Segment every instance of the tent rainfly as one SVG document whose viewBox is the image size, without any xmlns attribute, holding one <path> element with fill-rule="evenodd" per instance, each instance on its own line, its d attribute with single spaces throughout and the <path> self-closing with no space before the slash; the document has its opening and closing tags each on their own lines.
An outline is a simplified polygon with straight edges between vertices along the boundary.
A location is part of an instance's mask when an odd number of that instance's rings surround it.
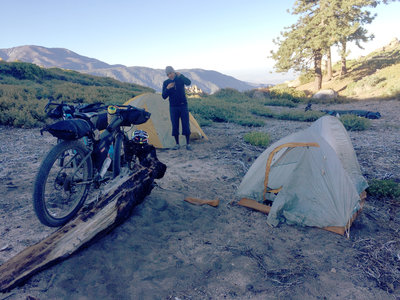
<svg viewBox="0 0 400 300">
<path fill-rule="evenodd" d="M 307 129 L 290 135 L 271 145 L 257 158 L 244 177 L 238 189 L 238 196 L 242 198 L 238 204 L 260 210 L 268 214 L 267 223 L 275 227 L 281 222 L 306 226 L 315 226 L 344 235 L 349 236 L 349 229 L 352 222 L 361 210 L 366 195 L 365 190 L 368 185 L 361 172 L 353 146 L 346 130 L 340 121 L 335 116 L 324 116 L 316 121 Z M 267 200 L 272 201 L 272 207 L 261 203 Z"/>
<path fill-rule="evenodd" d="M 151 113 L 150 119 L 145 124 L 136 125 L 128 131 L 139 130 L 145 130 L 149 135 L 149 143 L 158 148 L 170 148 L 175 146 L 175 141 L 172 135 L 171 136 L 172 130 L 169 112 L 169 102 L 163 99 L 160 94 L 152 93 L 144 93 L 129 100 L 123 105 L 131 105 L 140 108 L 142 108 Z M 191 113 L 189 115 L 191 134 L 190 139 L 202 139 L 209 140 Z M 180 135 L 180 144 L 183 145 L 187 143 L 184 137 Z"/>
</svg>

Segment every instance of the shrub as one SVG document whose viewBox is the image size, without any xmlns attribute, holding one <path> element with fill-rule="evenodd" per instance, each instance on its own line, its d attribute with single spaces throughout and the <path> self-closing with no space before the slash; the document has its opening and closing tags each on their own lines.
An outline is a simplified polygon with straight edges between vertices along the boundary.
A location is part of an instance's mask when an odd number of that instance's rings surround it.
<svg viewBox="0 0 400 300">
<path fill-rule="evenodd" d="M 400 184 L 392 180 L 380 180 L 374 179 L 369 182 L 369 186 L 367 189 L 367 193 L 372 196 L 390 198 L 394 199 L 395 198 L 400 198 Z"/>
<path fill-rule="evenodd" d="M 304 91 L 297 90 L 294 88 L 280 86 L 271 89 L 271 97 L 276 98 L 283 99 L 287 99 L 292 101 L 296 103 L 298 103 L 308 97 Z"/>
<path fill-rule="evenodd" d="M 277 119 L 286 120 L 300 121 L 307 122 L 313 122 L 324 115 L 325 115 L 325 113 L 318 111 L 305 111 L 307 112 L 296 110 L 290 110 L 292 111 L 283 112 L 275 116 Z"/>
<path fill-rule="evenodd" d="M 40 126 L 44 124 L 47 118 L 43 110 L 45 105 L 49 99 L 58 101 L 91 103 L 100 101 L 105 103 L 122 104 L 127 100 L 141 93 L 154 91 L 152 89 L 132 84 L 120 82 L 114 79 L 83 74 L 73 71 L 69 71 L 56 68 L 42 68 L 33 64 L 18 62 L 13 63 L 0 61 L 0 124 L 5 125 L 21 127 L 27 127 Z"/>
<path fill-rule="evenodd" d="M 270 142 L 270 137 L 268 133 L 260 132 L 249 132 L 251 133 L 246 133 L 244 136 L 244 141 L 255 146 L 257 146 L 266 147 Z"/>
<path fill-rule="evenodd" d="M 247 90 L 249 91 L 244 91 L 244 94 L 250 98 L 270 98 L 270 92 L 269 88 L 256 88 L 258 89 Z"/>
<path fill-rule="evenodd" d="M 203 116 L 198 114 L 192 113 L 192 114 L 200 126 L 200 127 L 211 126 L 212 124 L 212 120 L 203 118 Z"/>
<path fill-rule="evenodd" d="M 189 98 L 189 109 L 191 113 L 201 117 L 203 120 L 207 120 L 215 122 L 230 122 L 238 124 L 245 126 L 263 126 L 264 122 L 262 119 L 256 118 L 251 114 L 248 108 L 248 103 L 238 103 L 228 102 L 222 99 L 217 99 L 214 97 L 206 97 L 202 98 Z"/>
<path fill-rule="evenodd" d="M 371 120 L 361 117 L 360 117 L 353 115 L 344 115 L 340 117 L 340 120 L 343 124 L 347 131 L 361 131 L 365 130 L 369 128 L 371 124 Z"/>
<path fill-rule="evenodd" d="M 271 118 L 275 116 L 275 115 L 272 110 L 266 107 L 262 106 L 255 106 L 250 109 L 250 112 L 256 115 L 265 117 L 269 117 Z"/>
<path fill-rule="evenodd" d="M 270 106 L 274 106 L 291 107 L 297 107 L 297 103 L 294 102 L 294 101 L 286 99 L 270 99 L 265 101 L 264 100 L 264 104 Z"/>
<path fill-rule="evenodd" d="M 265 125 L 265 123 L 263 120 L 255 118 L 251 116 L 243 116 L 245 117 L 241 117 L 233 119 L 233 122 L 243 126 L 254 127 L 260 127 Z"/>
<path fill-rule="evenodd" d="M 250 101 L 250 97 L 248 97 L 245 93 L 241 93 L 241 92 L 235 89 L 231 88 L 225 88 L 219 90 L 212 95 L 213 97 L 229 102 L 235 102 L 237 103 L 246 102 Z"/>
<path fill-rule="evenodd" d="M 305 73 L 300 74 L 299 79 L 301 85 L 306 84 L 314 81 L 315 79 L 315 74 L 313 72 L 309 71 L 307 72 L 303 72 Z"/>
</svg>

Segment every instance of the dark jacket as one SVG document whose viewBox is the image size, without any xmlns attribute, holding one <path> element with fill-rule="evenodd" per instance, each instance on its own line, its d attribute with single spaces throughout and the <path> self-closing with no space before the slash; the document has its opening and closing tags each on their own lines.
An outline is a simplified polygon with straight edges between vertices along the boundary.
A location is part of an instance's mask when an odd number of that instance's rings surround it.
<svg viewBox="0 0 400 300">
<path fill-rule="evenodd" d="M 186 98 L 184 85 L 190 85 L 191 83 L 190 79 L 181 74 L 180 75 L 175 77 L 174 80 L 168 79 L 163 82 L 162 93 L 163 100 L 169 97 L 170 106 L 179 106 L 187 104 L 187 100 Z M 175 87 L 171 88 L 172 89 L 167 89 L 168 84 L 172 82 L 175 82 Z"/>
</svg>

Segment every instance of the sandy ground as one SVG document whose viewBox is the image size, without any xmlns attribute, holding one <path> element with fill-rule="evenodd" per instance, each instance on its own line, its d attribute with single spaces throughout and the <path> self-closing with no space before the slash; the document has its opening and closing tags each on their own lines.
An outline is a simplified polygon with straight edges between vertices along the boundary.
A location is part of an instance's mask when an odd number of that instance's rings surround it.
<svg viewBox="0 0 400 300">
<path fill-rule="evenodd" d="M 143 203 L 137 206 L 128 220 L 107 235 L 63 261 L 35 275 L 22 285 L 6 293 L 0 293 L 0 299 L 25 299 L 29 296 L 39 299 L 303 299 L 400 299 L 400 204 L 390 199 L 376 199 L 368 197 L 364 210 L 352 225 L 350 239 L 319 229 L 282 224 L 275 228 L 269 227 L 264 214 L 237 205 L 236 189 L 247 170 L 264 149 L 243 143 L 243 134 L 256 130 L 268 132 L 273 142 L 293 132 L 308 127 L 309 123 L 266 119 L 265 127 L 255 129 L 223 123 L 203 128 L 210 140 L 193 142 L 193 151 L 182 150 L 158 150 L 159 159 L 167 165 L 167 172 Z M 38 129 L 16 129 L 0 127 L 0 260 L 0 265 L 25 248 L 38 242 L 55 230 L 41 225 L 33 212 L 32 199 L 33 181 L 41 161 L 45 154 L 56 141 L 49 135 L 41 136 Z M 400 180 L 399 100 L 330 106 L 313 106 L 313 109 L 363 109 L 382 112 L 382 119 L 372 121 L 372 128 L 366 131 L 350 133 L 364 175 L 369 178 Z M 218 207 L 192 205 L 183 200 L 186 196 L 221 200 Z"/>
</svg>

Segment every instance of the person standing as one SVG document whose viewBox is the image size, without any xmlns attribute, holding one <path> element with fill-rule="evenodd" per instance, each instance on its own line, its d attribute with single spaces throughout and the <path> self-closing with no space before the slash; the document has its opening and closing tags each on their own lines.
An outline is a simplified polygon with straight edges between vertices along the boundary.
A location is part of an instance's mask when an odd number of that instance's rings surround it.
<svg viewBox="0 0 400 300">
<path fill-rule="evenodd" d="M 172 126 L 172 136 L 174 136 L 176 144 L 172 149 L 176 150 L 180 148 L 179 141 L 179 120 L 181 120 L 182 126 L 182 133 L 186 138 L 186 149 L 191 151 L 190 140 L 190 135 L 189 114 L 187 101 L 185 91 L 185 85 L 190 85 L 192 81 L 180 73 L 175 71 L 172 66 L 167 66 L 165 70 L 168 77 L 168 79 L 163 82 L 162 93 L 163 100 L 169 98 L 170 117 Z"/>
</svg>

